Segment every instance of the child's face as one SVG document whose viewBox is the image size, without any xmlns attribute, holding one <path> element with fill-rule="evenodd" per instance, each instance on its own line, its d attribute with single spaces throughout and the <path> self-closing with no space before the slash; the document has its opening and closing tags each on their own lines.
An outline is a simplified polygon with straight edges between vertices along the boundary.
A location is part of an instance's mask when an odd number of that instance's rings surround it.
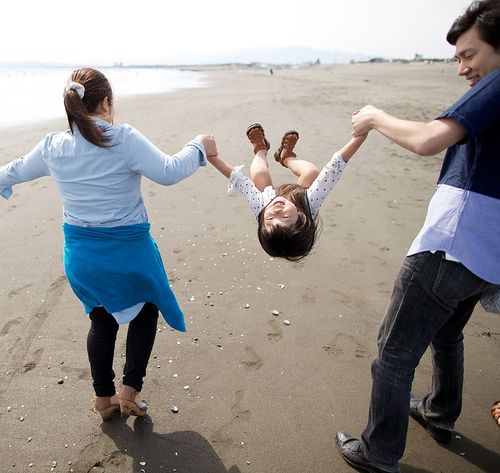
<svg viewBox="0 0 500 473">
<path fill-rule="evenodd" d="M 283 197 L 276 197 L 266 208 L 264 211 L 264 219 L 263 223 L 266 228 L 276 225 L 287 227 L 296 223 L 298 219 L 298 211 L 296 206 L 289 200 Z"/>
</svg>

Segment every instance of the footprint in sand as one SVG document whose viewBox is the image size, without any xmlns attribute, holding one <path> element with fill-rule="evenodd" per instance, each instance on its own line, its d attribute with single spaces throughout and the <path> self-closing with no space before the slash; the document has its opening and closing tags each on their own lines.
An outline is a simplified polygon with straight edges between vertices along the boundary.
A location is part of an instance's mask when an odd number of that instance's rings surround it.
<svg viewBox="0 0 500 473">
<path fill-rule="evenodd" d="M 366 346 L 357 340 L 353 335 L 340 333 L 335 336 L 333 341 L 323 347 L 323 350 L 327 353 L 335 356 L 352 353 L 353 347 L 352 345 L 354 344 L 354 354 L 356 358 L 364 358 L 367 353 Z"/>
<path fill-rule="evenodd" d="M 78 377 L 78 379 L 83 380 L 88 380 L 92 379 L 91 377 L 90 370 L 86 368 L 76 368 L 68 366 L 63 366 L 61 370 L 62 372 L 71 374 L 79 376 Z"/>
<path fill-rule="evenodd" d="M 267 334 L 268 340 L 271 342 L 275 343 L 279 341 L 283 336 L 283 332 L 280 326 L 276 320 L 271 320 L 268 322 L 272 330 L 272 331 Z"/>
<path fill-rule="evenodd" d="M 9 206 L 5 208 L 5 212 L 7 213 L 12 211 L 16 209 L 19 206 L 16 204 L 13 204 L 9 205 Z"/>
<path fill-rule="evenodd" d="M 31 361 L 30 361 L 24 364 L 22 370 L 25 373 L 30 371 L 36 367 L 41 358 L 43 354 L 43 348 L 39 348 L 33 353 Z"/>
<path fill-rule="evenodd" d="M 242 365 L 249 369 L 253 370 L 257 370 L 261 368 L 263 363 L 261 357 L 257 355 L 257 354 L 253 348 L 254 347 L 246 346 L 245 350 L 250 360 L 246 360 L 242 362 Z"/>
<path fill-rule="evenodd" d="M 334 294 L 340 297 L 340 301 L 339 299 L 340 304 L 345 305 L 349 307 L 353 307 L 354 306 L 352 297 L 351 297 L 344 293 L 335 289 L 330 289 L 329 292 L 330 293 Z M 364 262 L 360 260 L 356 260 L 352 262 L 355 263 L 360 264 L 364 264 Z"/>
<path fill-rule="evenodd" d="M 8 333 L 12 327 L 21 323 L 21 319 L 22 318 L 18 317 L 14 319 L 12 319 L 5 324 L 0 331 L 0 336 L 4 336 L 8 334 Z"/>
<path fill-rule="evenodd" d="M 390 288 L 387 284 L 386 282 L 379 282 L 381 283 L 377 283 L 376 285 L 378 288 L 377 292 L 381 294 L 390 294 Z"/>
<path fill-rule="evenodd" d="M 27 289 L 32 286 L 32 284 L 28 284 L 26 285 L 25 285 L 16 289 L 11 290 L 8 294 L 8 297 L 11 298 L 15 296 L 20 294 L 23 291 Z"/>
<path fill-rule="evenodd" d="M 375 255 L 373 255 L 373 260 L 374 258 L 378 262 L 381 267 L 385 267 L 389 266 L 389 264 L 385 259 Z M 379 251 L 388 251 L 389 249 L 390 248 L 384 249 L 387 247 L 383 247 L 379 248 Z"/>
<path fill-rule="evenodd" d="M 314 304 L 318 301 L 317 300 L 316 296 L 314 295 L 316 288 L 317 287 L 306 287 L 302 296 L 302 301 L 305 303 L 310 304 Z"/>
<path fill-rule="evenodd" d="M 241 419 L 246 421 L 250 420 L 251 415 L 251 411 L 247 409 L 243 409 L 241 406 L 241 402 L 243 401 L 244 395 L 244 390 L 237 390 L 235 393 L 235 401 L 231 408 L 233 415 L 233 420 Z"/>
<path fill-rule="evenodd" d="M 212 438 L 213 442 L 226 449 L 236 445 L 232 436 L 226 432 L 231 429 L 231 427 L 238 422 L 243 421 L 249 421 L 251 418 L 251 411 L 247 409 L 242 409 L 241 403 L 244 397 L 244 390 L 237 390 L 235 393 L 235 401 L 231 407 L 232 417 L 230 421 L 222 425 L 216 429 Z"/>
<path fill-rule="evenodd" d="M 0 395 L 15 375 L 17 371 L 11 367 L 16 366 L 24 360 L 28 354 L 32 343 L 38 333 L 52 310 L 58 303 L 68 283 L 65 275 L 60 275 L 48 288 L 42 303 L 33 311 L 29 317 L 26 326 L 26 330 L 23 331 L 22 338 L 17 338 L 11 345 L 8 351 L 8 356 L 0 360 L 0 371 L 5 372 L 9 372 L 9 374 L 3 378 L 3 387 L 0 387 Z M 28 370 L 33 369 L 34 365 L 27 363 Z M 4 325 L 4 329 L 8 331 L 12 325 L 12 323 L 7 329 Z M 33 362 L 38 363 L 39 358 Z M 36 357 L 40 353 L 35 352 Z"/>
</svg>

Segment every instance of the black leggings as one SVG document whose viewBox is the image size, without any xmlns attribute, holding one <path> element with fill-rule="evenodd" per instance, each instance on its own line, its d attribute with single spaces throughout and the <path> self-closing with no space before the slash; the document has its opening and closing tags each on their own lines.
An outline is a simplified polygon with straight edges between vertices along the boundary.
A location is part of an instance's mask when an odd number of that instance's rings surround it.
<svg viewBox="0 0 500 473">
<path fill-rule="evenodd" d="M 91 324 L 87 339 L 87 348 L 94 388 L 96 396 L 113 396 L 116 392 L 114 381 L 113 360 L 116 338 L 119 326 L 114 317 L 102 307 L 92 309 L 90 313 Z M 126 343 L 126 359 L 124 368 L 123 384 L 135 388 L 139 393 L 142 389 L 147 366 L 154 342 L 157 330 L 158 310 L 154 304 L 146 303 L 140 312 L 129 324 Z"/>
</svg>

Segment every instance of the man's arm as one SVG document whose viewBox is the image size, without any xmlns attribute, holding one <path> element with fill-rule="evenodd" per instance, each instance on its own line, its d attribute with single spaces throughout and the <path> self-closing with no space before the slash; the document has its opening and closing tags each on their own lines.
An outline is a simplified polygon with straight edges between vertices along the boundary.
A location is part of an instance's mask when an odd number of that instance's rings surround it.
<svg viewBox="0 0 500 473">
<path fill-rule="evenodd" d="M 372 129 L 375 129 L 394 142 L 406 149 L 422 156 L 431 156 L 437 154 L 458 142 L 466 136 L 467 132 L 463 125 L 452 119 L 447 118 L 436 120 L 426 123 L 400 119 L 390 115 L 372 106 L 365 106 L 352 116 L 352 130 L 354 137 L 366 133 Z"/>
</svg>

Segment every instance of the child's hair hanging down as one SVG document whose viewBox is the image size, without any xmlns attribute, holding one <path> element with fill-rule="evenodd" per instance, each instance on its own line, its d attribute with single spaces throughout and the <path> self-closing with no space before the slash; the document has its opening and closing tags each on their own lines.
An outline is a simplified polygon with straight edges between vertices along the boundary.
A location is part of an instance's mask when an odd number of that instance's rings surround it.
<svg viewBox="0 0 500 473">
<path fill-rule="evenodd" d="M 277 257 L 283 257 L 290 260 L 298 260 L 308 255 L 314 246 L 320 225 L 320 218 L 314 219 L 309 208 L 306 193 L 306 189 L 297 184 L 290 183 L 280 185 L 275 188 L 276 197 L 282 197 L 290 201 L 297 209 L 297 221 L 288 225 L 275 224 L 273 225 L 269 224 L 269 218 L 264 211 L 260 212 L 258 218 L 258 229 L 257 236 L 262 247 L 270 256 Z"/>
<path fill-rule="evenodd" d="M 274 154 L 275 160 L 291 171 L 297 178 L 297 184 L 289 183 L 274 187 L 270 176 L 267 155 L 270 145 L 263 128 L 258 122 L 248 127 L 246 134 L 254 148 L 254 156 L 250 169 L 250 179 L 241 172 L 241 166 L 234 167 L 216 155 L 207 158 L 211 164 L 230 180 L 229 188 L 238 190 L 248 201 L 258 222 L 258 239 L 263 249 L 271 256 L 284 258 L 291 261 L 296 261 L 308 255 L 314 247 L 320 227 L 319 208 L 326 197 L 339 180 L 345 165 L 358 149 L 367 136 L 353 137 L 340 151 L 335 153 L 331 159 L 320 172 L 313 163 L 298 158 L 294 151 L 299 135 L 294 129 L 285 133 L 280 146 Z"/>
</svg>

